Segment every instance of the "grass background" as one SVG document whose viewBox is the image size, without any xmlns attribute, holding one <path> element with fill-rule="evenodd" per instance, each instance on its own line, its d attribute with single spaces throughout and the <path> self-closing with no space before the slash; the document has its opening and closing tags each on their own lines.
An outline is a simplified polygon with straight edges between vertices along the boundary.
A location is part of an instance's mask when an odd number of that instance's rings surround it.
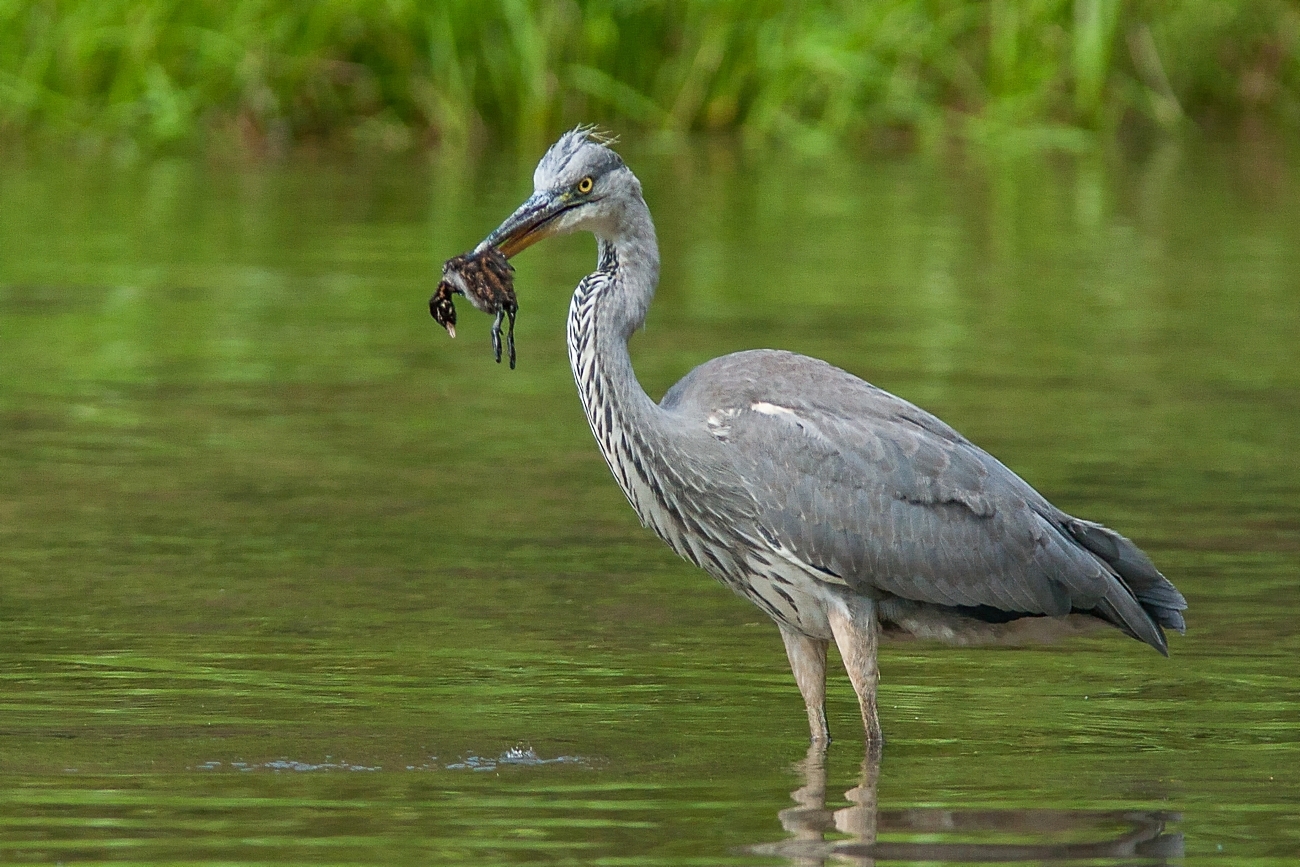
<svg viewBox="0 0 1300 867">
<path fill-rule="evenodd" d="M 0 0 L 0 136 L 11 139 L 38 137 L 159 149 L 183 148 L 229 136 L 254 149 L 274 149 L 314 142 L 393 150 L 505 140 L 535 149 L 558 130 L 583 120 L 669 135 L 702 130 L 736 132 L 750 140 L 778 140 L 806 149 L 856 142 L 887 148 L 920 147 L 955 136 L 1074 146 L 1137 129 L 1161 129 L 1263 116 L 1285 126 L 1300 127 L 1300 5 L 1292 0 L 988 0 L 879 0 L 868 2 L 745 0 L 325 0 L 311 4 L 272 0 Z"/>
</svg>

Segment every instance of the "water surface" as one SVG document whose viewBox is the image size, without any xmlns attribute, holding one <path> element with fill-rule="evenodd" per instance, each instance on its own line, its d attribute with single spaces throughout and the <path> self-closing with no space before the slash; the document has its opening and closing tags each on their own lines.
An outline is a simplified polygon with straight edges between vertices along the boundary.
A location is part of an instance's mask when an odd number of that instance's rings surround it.
<svg viewBox="0 0 1300 867">
<path fill-rule="evenodd" d="M 807 725 L 775 629 L 761 614 L 674 556 L 639 525 L 605 469 L 580 413 L 561 340 L 569 290 L 595 261 L 589 237 L 552 242 L 517 259 L 519 369 L 491 363 L 486 319 L 464 304 L 455 342 L 434 326 L 425 307 L 441 260 L 474 244 L 527 194 L 534 155 L 378 163 L 305 159 L 267 166 L 180 159 L 128 165 L 13 155 L 0 168 L 0 861 L 12 862 L 738 864 L 818 863 L 830 855 L 887 861 L 1082 860 L 1086 863 L 1288 864 L 1300 853 L 1300 460 L 1300 155 L 1281 143 L 1165 146 L 1132 157 L 803 159 L 703 147 L 667 154 L 625 147 L 659 223 L 664 281 L 633 360 L 655 398 L 696 363 L 731 350 L 770 345 L 823 357 L 932 410 L 1009 464 L 1064 509 L 1109 524 L 1142 544 L 1189 598 L 1188 636 L 1172 639 L 1169 660 L 1113 632 L 1042 649 L 965 651 L 903 643 L 882 651 L 883 765 L 863 769 L 855 700 L 842 672 L 833 673 L 828 708 L 836 740 L 824 762 L 805 756 Z"/>
</svg>

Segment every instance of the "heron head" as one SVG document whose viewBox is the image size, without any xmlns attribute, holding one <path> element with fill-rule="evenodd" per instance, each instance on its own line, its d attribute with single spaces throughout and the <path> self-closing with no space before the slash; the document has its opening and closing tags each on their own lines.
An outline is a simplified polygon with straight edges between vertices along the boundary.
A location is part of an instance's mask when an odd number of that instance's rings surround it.
<svg viewBox="0 0 1300 867">
<path fill-rule="evenodd" d="M 640 184 L 618 155 L 606 145 L 610 142 L 589 127 L 579 127 L 564 134 L 548 150 L 534 171 L 534 193 L 478 246 L 480 250 L 492 245 L 509 257 L 549 236 L 587 230 L 604 239 L 616 235 L 629 203 L 642 201 Z"/>
</svg>

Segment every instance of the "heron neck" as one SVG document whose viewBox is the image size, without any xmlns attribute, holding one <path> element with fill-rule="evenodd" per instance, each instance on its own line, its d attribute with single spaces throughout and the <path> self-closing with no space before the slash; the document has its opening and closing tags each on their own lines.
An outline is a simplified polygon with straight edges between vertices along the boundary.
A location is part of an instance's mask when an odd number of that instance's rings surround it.
<svg viewBox="0 0 1300 867">
<path fill-rule="evenodd" d="M 628 348 L 628 339 L 643 323 L 658 280 L 659 256 L 653 226 L 644 203 L 639 203 L 641 213 L 632 215 L 636 222 L 610 237 L 599 237 L 599 268 L 577 287 L 570 306 L 567 341 L 572 369 L 589 423 L 606 459 L 639 513 L 642 507 L 629 488 L 630 480 L 621 468 L 625 453 L 639 450 L 647 441 L 656 439 L 662 411 L 647 395 L 635 376 Z"/>
<path fill-rule="evenodd" d="M 581 387 L 584 380 L 600 385 L 604 397 L 626 412 L 653 405 L 636 378 L 628 348 L 628 340 L 643 324 L 657 284 L 659 260 L 657 246 L 652 233 L 648 239 L 641 237 L 613 240 L 599 239 L 599 268 L 576 291 L 571 310 L 569 340 L 571 350 L 579 349 L 575 362 L 584 355 L 588 364 L 573 369 Z"/>
<path fill-rule="evenodd" d="M 648 208 L 638 195 L 620 214 L 616 228 L 608 237 L 598 235 L 599 257 L 599 273 L 610 275 L 613 284 L 600 300 L 602 323 L 613 327 L 618 337 L 625 341 L 643 324 L 659 279 L 660 259 L 655 228 Z"/>
</svg>

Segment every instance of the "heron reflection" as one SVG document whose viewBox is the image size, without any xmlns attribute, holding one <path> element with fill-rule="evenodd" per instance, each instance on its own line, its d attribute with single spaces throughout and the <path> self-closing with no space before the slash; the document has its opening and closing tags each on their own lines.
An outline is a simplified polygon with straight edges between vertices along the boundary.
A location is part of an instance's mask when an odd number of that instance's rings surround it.
<svg viewBox="0 0 1300 867">
<path fill-rule="evenodd" d="M 828 862 L 873 865 L 878 861 L 946 863 L 997 862 L 1119 861 L 1164 864 L 1183 856 L 1183 835 L 1164 831 L 1179 816 L 1161 811 L 1105 811 L 1097 810 L 917 808 L 880 810 L 876 801 L 881 762 L 869 751 L 864 759 L 857 785 L 844 792 L 844 806 L 828 807 L 826 753 L 815 743 L 795 768 L 802 784 L 790 794 L 796 806 L 778 812 L 781 827 L 790 835 L 786 840 L 747 848 L 749 854 L 785 858 L 798 867 L 817 867 Z"/>
</svg>

